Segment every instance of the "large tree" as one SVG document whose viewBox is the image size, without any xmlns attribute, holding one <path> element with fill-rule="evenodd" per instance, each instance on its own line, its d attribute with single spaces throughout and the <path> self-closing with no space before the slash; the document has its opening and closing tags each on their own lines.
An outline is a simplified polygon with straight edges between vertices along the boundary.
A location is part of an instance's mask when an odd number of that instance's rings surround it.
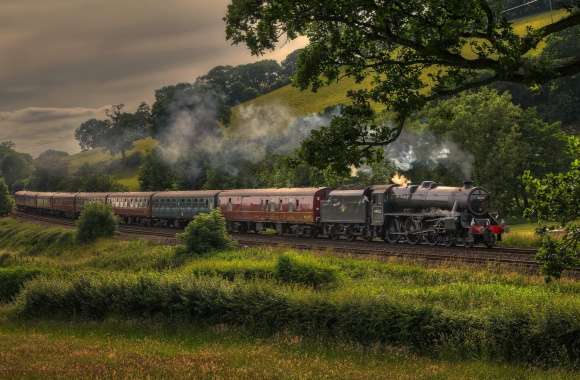
<svg viewBox="0 0 580 380">
<path fill-rule="evenodd" d="M 301 35 L 307 36 L 310 42 L 300 55 L 295 83 L 303 89 L 310 87 L 314 90 L 345 75 L 355 78 L 359 82 L 371 75 L 373 79 L 370 87 L 351 92 L 354 105 L 347 107 L 341 118 L 346 121 L 336 121 L 329 127 L 321 129 L 308 148 L 321 151 L 345 167 L 377 156 L 373 147 L 389 144 L 399 136 L 407 117 L 431 100 L 501 81 L 534 85 L 580 73 L 580 56 L 576 55 L 557 60 L 535 58 L 534 51 L 548 37 L 580 24 L 580 0 L 566 0 L 567 14 L 544 27 L 530 27 L 522 34 L 517 34 L 513 26 L 502 14 L 501 0 L 334 0 L 232 0 L 225 18 L 227 38 L 237 44 L 244 42 L 255 55 L 275 48 L 281 39 L 294 39 Z M 375 118 L 371 106 L 372 101 L 382 104 L 394 115 L 394 123 Z"/>
<path fill-rule="evenodd" d="M 9 189 L 14 189 L 20 183 L 28 178 L 32 172 L 33 168 L 32 161 L 33 163 L 32 157 L 28 154 L 20 153 L 14 150 L 15 145 L 11 141 L 8 141 L 0 143 L 0 176 L 4 177 L 4 179 Z"/>
<path fill-rule="evenodd" d="M 440 163 L 444 163 L 448 172 L 452 174 L 468 176 L 491 191 L 496 207 L 504 213 L 520 215 L 524 208 L 528 207 L 528 196 L 520 181 L 521 175 L 527 170 L 538 176 L 566 170 L 575 157 L 575 153 L 569 146 L 569 137 L 563 133 L 558 123 L 548 123 L 542 120 L 533 109 L 524 109 L 512 103 L 509 94 L 489 89 L 484 89 L 475 92 L 469 91 L 453 98 L 428 105 L 409 125 L 418 126 L 422 133 L 434 134 L 436 142 L 428 140 L 422 145 L 417 142 L 413 148 L 415 154 L 427 160 L 432 159 Z M 452 148 L 445 162 L 437 157 L 437 141 Z M 412 179 L 420 178 L 411 174 Z"/>
</svg>

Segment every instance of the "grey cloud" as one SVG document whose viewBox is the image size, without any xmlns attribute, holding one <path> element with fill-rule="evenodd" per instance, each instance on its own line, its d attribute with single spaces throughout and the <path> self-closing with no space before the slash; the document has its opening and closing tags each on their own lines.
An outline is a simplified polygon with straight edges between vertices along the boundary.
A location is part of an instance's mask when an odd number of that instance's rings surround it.
<svg viewBox="0 0 580 380">
<path fill-rule="evenodd" d="M 107 107 L 103 106 L 95 109 L 83 108 L 29 108 L 8 112 L 0 112 L 0 141 L 12 140 L 16 145 L 17 150 L 26 152 L 36 155 L 47 149 L 55 149 L 73 152 L 80 150 L 74 138 L 74 130 L 84 121 L 90 118 L 103 118 Z"/>
<path fill-rule="evenodd" d="M 192 80 L 213 66 L 220 64 L 237 64 L 255 60 L 244 47 L 232 47 L 225 39 L 223 18 L 228 0 L 206 1 L 184 0 L 126 0 L 121 2 L 113 0 L 43 0 L 29 1 L 4 0 L 0 16 L 0 109 L 11 109 L 34 105 L 50 107 L 95 106 L 105 103 L 135 103 L 141 100 L 150 100 L 154 89 L 161 84 Z M 165 74 L 165 81 L 153 83 L 146 80 L 127 93 L 107 91 L 103 84 L 151 75 L 155 76 L 161 72 Z M 187 77 L 178 77 L 185 69 L 190 73 Z M 302 41 L 289 46 L 298 47 L 304 45 Z"/>
<path fill-rule="evenodd" d="M 76 119 L 80 117 L 87 117 L 105 113 L 106 106 L 99 109 L 79 108 L 52 108 L 30 107 L 24 109 L 8 112 L 0 112 L 0 121 L 24 123 L 34 123 L 72 119 Z"/>
<path fill-rule="evenodd" d="M 0 7 L 0 139 L 13 138 L 20 149 L 33 153 L 48 148 L 53 143 L 61 149 L 72 151 L 77 150 L 72 131 L 85 119 L 105 104 L 124 103 L 131 107 L 142 101 L 152 102 L 155 89 L 180 82 L 191 81 L 214 66 L 225 64 L 235 65 L 267 58 L 282 59 L 293 50 L 304 46 L 305 38 L 286 44 L 277 51 L 258 58 L 252 57 L 244 47 L 235 47 L 225 40 L 223 17 L 229 0 L 122 0 L 2 0 Z M 28 138 L 21 137 L 28 132 Z"/>
</svg>

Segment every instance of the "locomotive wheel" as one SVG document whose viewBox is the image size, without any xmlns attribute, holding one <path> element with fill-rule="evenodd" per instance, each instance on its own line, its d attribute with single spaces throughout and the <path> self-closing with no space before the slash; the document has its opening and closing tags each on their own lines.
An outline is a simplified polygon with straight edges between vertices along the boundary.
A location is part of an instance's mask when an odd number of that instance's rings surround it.
<svg viewBox="0 0 580 380">
<path fill-rule="evenodd" d="M 484 237 L 484 243 L 486 247 L 486 248 L 490 249 L 494 247 L 496 242 L 496 236 L 490 233 L 488 235 Z"/>
<path fill-rule="evenodd" d="M 386 231 L 385 236 L 385 240 L 387 243 L 392 244 L 398 243 L 399 240 L 401 235 L 399 235 L 390 231 Z"/>
<path fill-rule="evenodd" d="M 434 246 L 438 244 L 440 239 L 439 238 L 438 234 L 434 231 L 429 231 L 426 235 L 426 240 L 428 244 Z"/>
<path fill-rule="evenodd" d="M 416 232 L 421 230 L 420 225 L 420 223 L 416 223 L 411 219 L 407 219 L 405 223 L 406 237 L 408 242 L 413 245 L 418 244 L 421 240 L 421 235 Z"/>
<path fill-rule="evenodd" d="M 454 247 L 456 244 L 456 239 L 453 237 L 448 237 L 445 243 L 445 246 L 448 247 Z"/>
</svg>

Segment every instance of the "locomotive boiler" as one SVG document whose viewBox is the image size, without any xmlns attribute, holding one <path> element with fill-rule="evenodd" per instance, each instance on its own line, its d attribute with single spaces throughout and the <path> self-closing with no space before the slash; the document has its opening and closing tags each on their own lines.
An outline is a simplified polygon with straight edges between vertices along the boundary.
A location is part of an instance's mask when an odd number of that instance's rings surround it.
<svg viewBox="0 0 580 380">
<path fill-rule="evenodd" d="M 496 240 L 500 240 L 503 229 L 495 219 L 489 214 L 490 194 L 484 188 L 474 187 L 471 181 L 465 181 L 463 187 L 456 187 L 442 186 L 432 181 L 425 181 L 418 185 L 411 185 L 403 187 L 393 187 L 387 196 L 385 207 L 385 220 L 382 232 L 387 242 L 395 242 L 403 240 L 412 244 L 424 241 L 434 245 L 438 244 L 453 245 L 460 241 L 468 246 L 480 243 L 490 247 L 494 245 Z"/>
</svg>

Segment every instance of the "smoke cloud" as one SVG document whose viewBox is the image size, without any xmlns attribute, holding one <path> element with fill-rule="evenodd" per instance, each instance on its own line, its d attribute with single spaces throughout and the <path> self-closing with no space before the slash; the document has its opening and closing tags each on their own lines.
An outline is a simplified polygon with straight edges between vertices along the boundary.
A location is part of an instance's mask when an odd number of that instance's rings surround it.
<svg viewBox="0 0 580 380">
<path fill-rule="evenodd" d="M 241 167 L 247 163 L 256 164 L 268 159 L 271 155 L 284 155 L 292 153 L 312 131 L 330 123 L 334 114 L 313 114 L 303 117 L 295 117 L 289 108 L 279 105 L 256 106 L 252 105 L 239 107 L 232 127 L 221 127 L 218 122 L 218 97 L 205 94 L 197 94 L 181 101 L 172 118 L 171 126 L 163 138 L 164 142 L 161 149 L 164 156 L 168 161 L 175 164 L 184 157 L 195 156 L 205 158 L 205 165 L 230 175 L 238 175 Z M 201 163 L 197 164 L 189 162 L 189 176 L 194 179 L 204 172 Z M 184 111 L 183 102 L 191 107 Z"/>
<path fill-rule="evenodd" d="M 471 179 L 472 175 L 474 159 L 473 155 L 461 149 L 459 145 L 447 138 L 438 137 L 427 130 L 417 131 L 405 129 L 397 141 L 385 147 L 385 158 L 391 160 L 396 167 L 401 170 L 406 171 L 410 170 L 414 165 L 420 162 L 441 165 L 451 171 L 457 170 L 459 168 L 464 179 Z"/>
</svg>

